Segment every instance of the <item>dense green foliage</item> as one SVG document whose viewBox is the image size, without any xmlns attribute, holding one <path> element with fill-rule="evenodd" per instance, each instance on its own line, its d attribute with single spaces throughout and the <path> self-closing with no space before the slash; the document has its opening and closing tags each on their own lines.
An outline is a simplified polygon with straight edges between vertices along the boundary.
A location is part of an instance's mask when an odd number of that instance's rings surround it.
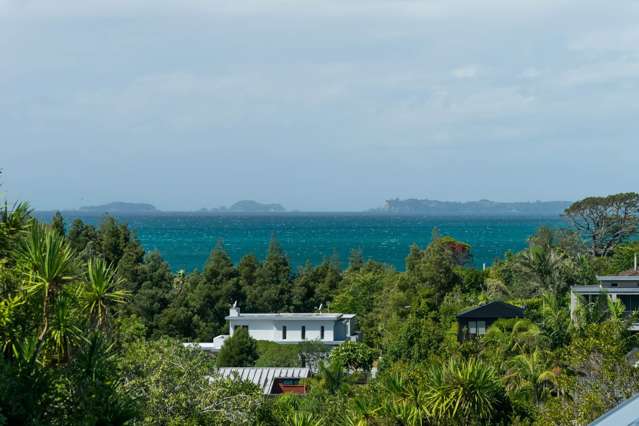
<svg viewBox="0 0 639 426">
<path fill-rule="evenodd" d="M 216 358 L 217 367 L 244 367 L 253 366 L 258 357 L 256 341 L 250 337 L 247 329 L 241 327 L 236 330 L 232 336 L 225 341 L 223 346 Z"/>
<path fill-rule="evenodd" d="M 25 204 L 0 209 L 0 424 L 112 424 L 417 425 L 512 424 L 585 424 L 639 390 L 639 373 L 627 355 L 637 344 L 621 305 L 604 299 L 580 305 L 573 322 L 568 309 L 569 286 L 595 284 L 595 275 L 631 269 L 638 244 L 630 240 L 632 219 L 624 218 L 624 235 L 601 247 L 572 230 L 539 229 L 522 252 L 507 254 L 483 272 L 470 266 L 472 247 L 434 231 L 432 244 L 424 248 L 413 246 L 407 252 L 405 272 L 364 258 L 354 251 L 345 270 L 336 258 L 293 270 L 281 246 L 274 238 L 263 261 L 249 254 L 235 265 L 218 241 L 201 271 L 174 273 L 158 253 L 146 253 L 128 227 L 107 216 L 98 228 L 76 220 L 68 227 L 60 214 L 49 225 L 36 222 Z M 239 328 L 216 358 L 182 346 L 182 342 L 210 341 L 229 329 L 224 318 L 235 301 L 246 312 L 314 312 L 322 304 L 325 311 L 356 313 L 363 342 L 345 344 L 329 353 L 319 341 L 290 346 L 254 341 Z M 314 366 L 318 373 L 307 382 L 309 394 L 265 399 L 255 385 L 217 377 L 214 366 Z M 526 319 L 496 321 L 484 337 L 459 343 L 457 337 L 456 313 L 489 300 L 504 300 L 526 308 Z M 568 214 L 580 214 L 597 206 L 593 200 L 573 206 Z M 632 203 L 631 196 L 606 199 Z M 605 210 L 614 220 L 617 210 Z M 376 366 L 377 378 L 367 372 Z"/>
</svg>

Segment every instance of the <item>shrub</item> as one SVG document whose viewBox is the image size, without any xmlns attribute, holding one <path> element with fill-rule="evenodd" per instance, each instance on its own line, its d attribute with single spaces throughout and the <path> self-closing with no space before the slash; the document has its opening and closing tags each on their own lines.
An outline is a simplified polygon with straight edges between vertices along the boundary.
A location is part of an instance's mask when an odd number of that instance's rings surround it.
<svg viewBox="0 0 639 426">
<path fill-rule="evenodd" d="M 253 366 L 258 358 L 256 341 L 250 337 L 247 330 L 243 328 L 238 328 L 230 338 L 225 341 L 217 357 L 217 367 L 244 367 Z"/>
<path fill-rule="evenodd" d="M 362 343 L 348 341 L 342 344 L 333 350 L 330 355 L 331 360 L 339 363 L 345 367 L 355 370 L 361 369 L 369 371 L 373 362 L 377 356 L 377 351 Z"/>
</svg>

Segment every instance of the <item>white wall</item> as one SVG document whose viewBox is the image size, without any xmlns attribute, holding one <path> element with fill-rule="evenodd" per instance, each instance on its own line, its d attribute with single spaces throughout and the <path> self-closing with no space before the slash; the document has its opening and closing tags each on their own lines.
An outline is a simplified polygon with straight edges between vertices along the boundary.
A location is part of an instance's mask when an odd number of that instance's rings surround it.
<svg viewBox="0 0 639 426">
<path fill-rule="evenodd" d="M 306 332 L 305 341 L 316 340 L 320 340 L 321 332 L 321 327 L 324 326 L 324 341 L 333 341 L 335 337 L 334 331 L 335 321 L 320 321 L 314 320 L 310 321 L 296 320 L 273 320 L 243 319 L 241 318 L 229 320 L 230 326 L 230 330 L 229 334 L 232 335 L 236 326 L 248 325 L 249 335 L 257 340 L 265 340 L 279 342 L 302 342 L 301 331 L 302 326 L 306 326 Z M 282 328 L 284 325 L 287 329 L 287 336 L 286 340 L 282 340 Z"/>
</svg>

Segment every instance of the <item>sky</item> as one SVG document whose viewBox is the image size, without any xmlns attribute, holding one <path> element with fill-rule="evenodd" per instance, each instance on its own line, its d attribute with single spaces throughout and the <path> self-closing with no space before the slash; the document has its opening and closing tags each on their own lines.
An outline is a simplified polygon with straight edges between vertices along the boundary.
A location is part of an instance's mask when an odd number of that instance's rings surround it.
<svg viewBox="0 0 639 426">
<path fill-rule="evenodd" d="M 283 204 L 288 209 L 315 211 L 356 211 L 380 206 L 389 198 L 426 198 L 444 200 L 574 200 L 587 196 L 639 190 L 639 0 L 539 0 L 153 0 L 0 0 L 0 198 L 29 201 L 36 209 L 64 209 L 116 201 L 147 202 L 165 210 L 188 210 L 228 205 L 243 199 Z"/>
</svg>

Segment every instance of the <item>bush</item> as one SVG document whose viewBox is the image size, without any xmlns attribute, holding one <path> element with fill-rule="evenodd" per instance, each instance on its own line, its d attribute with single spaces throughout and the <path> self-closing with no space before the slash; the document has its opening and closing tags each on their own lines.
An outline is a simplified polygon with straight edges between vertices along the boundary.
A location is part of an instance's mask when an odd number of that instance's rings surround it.
<svg viewBox="0 0 639 426">
<path fill-rule="evenodd" d="M 362 343 L 348 341 L 342 344 L 333 350 L 330 355 L 331 360 L 339 363 L 345 367 L 355 370 L 361 369 L 367 371 L 371 369 L 373 362 L 377 356 L 377 351 Z"/>
<path fill-rule="evenodd" d="M 252 383 L 218 378 L 215 374 L 211 358 L 201 350 L 185 348 L 176 341 L 165 338 L 152 342 L 140 341 L 131 345 L 121 361 L 121 368 L 123 379 L 121 392 L 130 395 L 138 401 L 141 424 L 232 424 L 245 425 L 254 424 L 256 414 L 262 402 L 261 390 Z"/>
<path fill-rule="evenodd" d="M 246 367 L 253 366 L 258 358 L 257 345 L 255 340 L 249 336 L 248 331 L 243 328 L 238 328 L 233 335 L 225 341 L 217 357 L 217 367 Z"/>
<path fill-rule="evenodd" d="M 257 350 L 259 357 L 254 365 L 257 367 L 301 367 L 300 352 L 299 345 L 291 345 L 279 344 L 274 342 L 264 341 L 257 341 Z"/>
<path fill-rule="evenodd" d="M 274 342 L 264 341 L 257 341 L 257 348 L 259 357 L 255 364 L 256 367 L 309 367 L 315 370 L 318 363 L 325 358 L 329 350 L 327 346 L 319 341 L 310 341 L 297 344 L 279 344 Z"/>
<path fill-rule="evenodd" d="M 447 363 L 433 366 L 426 379 L 426 395 L 424 401 L 430 408 L 432 417 L 445 424 L 498 424 L 509 417 L 512 409 L 504 387 L 501 383 L 498 375 L 494 368 L 474 359 L 462 360 L 451 359 Z"/>
</svg>

